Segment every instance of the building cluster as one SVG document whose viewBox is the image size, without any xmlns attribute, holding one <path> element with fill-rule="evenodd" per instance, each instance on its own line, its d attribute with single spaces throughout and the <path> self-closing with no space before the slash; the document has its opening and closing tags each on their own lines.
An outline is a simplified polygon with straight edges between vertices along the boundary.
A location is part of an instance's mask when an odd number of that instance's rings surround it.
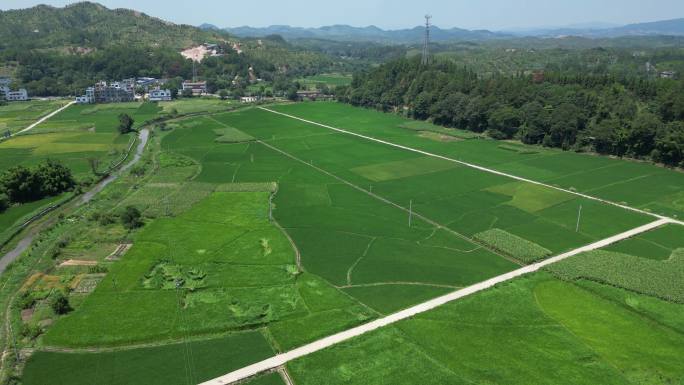
<svg viewBox="0 0 684 385">
<path fill-rule="evenodd" d="M 143 90 L 149 101 L 169 101 L 172 97 L 171 91 L 167 89 L 160 89 L 163 82 L 155 78 L 143 77 L 141 78 L 131 78 L 113 82 L 100 81 L 93 86 L 86 89 L 84 95 L 76 97 L 76 102 L 80 104 L 107 103 L 130 102 L 136 100 L 136 90 Z"/>
<path fill-rule="evenodd" d="M 207 81 L 183 81 L 181 92 L 184 94 L 188 92 L 192 92 L 192 96 L 201 96 L 207 94 Z"/>
<path fill-rule="evenodd" d="M 320 90 L 298 90 L 297 93 L 297 100 L 301 101 L 305 101 L 307 100 L 311 101 L 322 100 L 333 100 L 335 96 L 326 94 Z"/>
<path fill-rule="evenodd" d="M 27 89 L 11 90 L 10 86 L 12 82 L 11 78 L 5 77 L 0 77 L 0 98 L 9 101 L 26 101 L 29 99 Z"/>
<path fill-rule="evenodd" d="M 647 62 L 646 63 L 646 72 L 650 74 L 654 74 L 658 77 L 664 79 L 675 79 L 677 78 L 677 74 L 676 72 L 671 70 L 659 71 L 655 65 L 654 65 L 649 61 Z"/>
</svg>

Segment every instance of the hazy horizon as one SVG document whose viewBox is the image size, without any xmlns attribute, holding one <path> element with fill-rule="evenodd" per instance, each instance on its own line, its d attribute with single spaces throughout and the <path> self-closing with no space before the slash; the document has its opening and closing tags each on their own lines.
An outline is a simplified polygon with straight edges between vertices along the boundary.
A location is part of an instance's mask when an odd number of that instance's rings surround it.
<svg viewBox="0 0 684 385">
<path fill-rule="evenodd" d="M 172 22 L 196 25 L 207 23 L 222 27 L 289 25 L 299 27 L 318 27 L 328 25 L 343 24 L 361 27 L 373 25 L 385 29 L 395 29 L 410 28 L 421 24 L 424 13 L 433 14 L 433 24 L 443 28 L 487 29 L 492 31 L 557 27 L 597 23 L 617 25 L 672 19 L 684 17 L 684 2 L 680 0 L 655 0 L 646 4 L 641 0 L 609 0 L 598 3 L 592 0 L 556 1 L 532 0 L 493 0 L 471 1 L 425 0 L 421 2 L 411 2 L 380 0 L 347 0 L 343 2 L 324 2 L 312 0 L 300 0 L 295 4 L 272 0 L 257 2 L 228 3 L 220 0 L 197 0 L 190 3 L 182 3 L 159 0 L 148 0 L 144 2 L 129 0 L 103 0 L 98 2 L 110 8 L 131 8 Z M 1 10 L 26 8 L 41 4 L 46 4 L 60 7 L 75 2 L 62 0 L 4 0 L 0 6 Z"/>
</svg>

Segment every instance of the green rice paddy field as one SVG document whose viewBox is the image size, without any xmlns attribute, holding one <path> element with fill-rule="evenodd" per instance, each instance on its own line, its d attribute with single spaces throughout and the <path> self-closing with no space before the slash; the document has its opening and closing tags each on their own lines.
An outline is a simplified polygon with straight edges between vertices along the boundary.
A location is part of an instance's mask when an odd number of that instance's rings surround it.
<svg viewBox="0 0 684 385">
<path fill-rule="evenodd" d="M 159 112 L 159 108 L 152 104 L 128 103 L 105 105 L 74 105 L 25 134 L 0 143 L 0 168 L 6 168 L 17 164 L 32 165 L 47 159 L 59 160 L 70 168 L 77 178 L 83 178 L 92 174 L 87 158 L 99 158 L 104 169 L 112 162 L 120 158 L 131 139 L 132 135 L 120 135 L 117 131 L 119 114 L 126 113 L 134 118 L 137 126 L 148 120 L 155 118 Z"/>
<path fill-rule="evenodd" d="M 678 359 L 684 352 L 684 304 L 658 299 L 633 282 L 652 281 L 672 292 L 679 292 L 683 289 L 681 262 L 673 260 L 684 248 L 684 226 L 669 225 L 609 247 L 624 252 L 621 258 L 631 258 L 631 264 L 618 260 L 591 266 L 590 252 L 549 267 L 560 280 L 545 272 L 518 279 L 372 333 L 290 363 L 288 368 L 297 384 L 367 384 L 371 383 L 414 384 L 452 384 L 493 383 L 518 384 L 542 383 L 569 384 L 677 384 L 684 380 L 684 364 Z M 672 253 L 672 260 L 653 259 L 653 252 L 642 247 L 641 242 L 653 242 Z M 664 264 L 673 263 L 669 270 L 634 269 L 634 264 Z M 587 268 L 572 276 L 567 272 L 583 268 Z M 679 272 L 670 275 L 671 268 Z"/>
<path fill-rule="evenodd" d="M 158 383 L 125 365 L 168 366 L 165 357 L 183 346 L 197 346 L 198 355 L 180 354 L 188 363 L 174 365 L 173 378 L 160 375 L 164 383 L 184 384 L 183 369 L 188 370 L 193 381 L 205 379 L 454 290 L 512 270 L 527 263 L 599 240 L 652 221 L 651 217 L 548 188 L 522 182 L 369 141 L 255 108 L 179 120 L 171 131 L 162 133 L 159 173 L 167 176 L 142 186 L 125 201 L 144 209 L 150 221 L 134 238 L 134 246 L 75 311 L 57 321 L 40 341 L 41 346 L 76 348 L 124 347 L 139 344 L 186 341 L 186 344 L 98 353 L 35 353 L 25 368 L 25 377 L 37 384 L 57 369 L 61 383 L 93 383 L 95 373 L 118 373 L 115 383 Z M 603 383 L 680 383 L 684 368 L 676 359 L 684 352 L 684 310 L 675 298 L 658 293 L 681 293 L 677 276 L 684 237 L 681 226 L 671 225 L 599 251 L 610 254 L 591 269 L 583 269 L 582 254 L 555 269 L 519 279 L 288 364 L 296 384 Z M 551 182 L 576 177 L 578 190 L 614 197 L 611 186 L 638 181 L 645 183 L 635 205 L 676 215 L 681 212 L 682 174 L 642 164 L 494 142 L 428 125 L 410 124 L 395 116 L 326 103 L 277 106 L 280 111 L 411 146 Z M 643 178 L 607 182 L 581 173 L 604 166 L 624 175 L 645 169 Z M 282 384 L 276 373 L 254 379 L 250 384 Z M 268 207 L 274 181 L 277 187 L 273 200 L 274 223 L 269 221 Z M 218 355 L 196 364 L 209 345 Z M 645 285 L 641 273 L 664 284 Z M 83 121 L 83 111 L 68 110 L 76 121 Z M 233 344 L 234 338 L 253 338 L 250 344 Z M 632 274 L 633 279 L 617 280 L 615 274 Z M 582 219 L 577 232 L 577 212 L 582 205 Z M 102 368 L 94 371 L 78 360 Z"/>
<path fill-rule="evenodd" d="M 279 106 L 274 109 L 310 120 L 461 160 L 568 189 L 572 189 L 616 202 L 620 202 L 657 213 L 680 218 L 684 218 L 684 174 L 645 163 L 588 155 L 517 144 L 507 145 L 495 140 L 459 140 L 463 131 L 451 130 L 456 140 L 438 140 L 422 137 L 415 127 L 405 130 L 406 120 L 395 115 L 357 108 L 339 103 L 302 103 L 286 106 Z M 423 130 L 440 130 L 441 128 L 427 124 Z"/>
<path fill-rule="evenodd" d="M 273 355 L 273 351 L 259 332 L 251 331 L 208 340 L 203 340 L 152 347 L 94 354 L 90 353 L 66 353 L 38 352 L 31 357 L 24 372 L 23 384 L 28 385 L 90 385 L 95 384 L 118 385 L 140 384 L 153 385 L 195 384 L 223 374 L 227 370 L 240 368 Z M 256 384 L 279 384 L 265 381 Z"/>
<path fill-rule="evenodd" d="M 13 134 L 27 127 L 41 118 L 65 105 L 68 102 L 64 100 L 55 100 L 16 102 L 12 102 L 0 107 L 0 136 L 8 131 Z"/>
<path fill-rule="evenodd" d="M 71 169 L 77 180 L 94 178 L 88 159 L 99 159 L 99 172 L 106 170 L 112 164 L 122 158 L 134 135 L 120 135 L 117 130 L 119 113 L 127 113 L 134 118 L 137 126 L 156 117 L 161 110 L 154 104 L 121 103 L 106 105 L 73 105 L 25 134 L 0 142 L 0 171 L 16 165 L 32 166 L 48 159 L 60 161 Z M 40 117 L 64 105 L 63 101 L 44 102 L 40 101 L 32 101 L 27 103 L 17 104 L 13 103 L 0 107 L 0 121 L 6 118 L 3 109 L 10 108 L 12 120 L 18 129 L 22 129 L 34 122 Z M 0 215 L 0 234 L 28 214 L 54 200 L 54 198 L 11 208 Z"/>
</svg>

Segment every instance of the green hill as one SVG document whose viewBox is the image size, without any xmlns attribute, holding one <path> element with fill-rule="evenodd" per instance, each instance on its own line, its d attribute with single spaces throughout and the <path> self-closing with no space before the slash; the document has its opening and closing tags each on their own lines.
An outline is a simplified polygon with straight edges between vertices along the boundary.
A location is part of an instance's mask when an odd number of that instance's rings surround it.
<svg viewBox="0 0 684 385">
<path fill-rule="evenodd" d="M 174 48 L 184 48 L 196 43 L 221 41 L 228 35 L 219 31 L 205 31 L 192 26 L 175 24 L 136 11 L 125 9 L 109 9 L 97 3 L 82 2 L 60 8 L 44 5 L 39 5 L 31 8 L 16 10 L 0 11 L 0 49 L 14 47 L 23 49 L 80 47 L 85 48 L 102 48 L 113 44 L 166 46 Z"/>
</svg>

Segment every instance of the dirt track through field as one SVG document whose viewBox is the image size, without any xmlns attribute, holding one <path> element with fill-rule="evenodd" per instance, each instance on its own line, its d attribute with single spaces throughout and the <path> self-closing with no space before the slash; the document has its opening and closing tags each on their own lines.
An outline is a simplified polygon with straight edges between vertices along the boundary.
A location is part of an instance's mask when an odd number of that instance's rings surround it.
<svg viewBox="0 0 684 385">
<path fill-rule="evenodd" d="M 71 101 L 73 102 L 70 102 L 64 106 L 56 110 L 41 118 L 37 121 L 26 128 L 10 136 L 11 137 L 27 132 L 31 130 L 40 124 L 56 115 L 69 107 L 74 104 L 75 104 L 75 101 Z"/>
<path fill-rule="evenodd" d="M 383 327 L 434 309 L 445 304 L 476 293 L 521 276 L 535 272 L 542 268 L 581 253 L 605 247 L 612 244 L 673 222 L 673 220 L 666 218 L 662 218 L 653 222 L 559 255 L 531 265 L 525 266 L 515 270 L 453 292 L 390 315 L 362 325 L 324 338 L 295 349 L 232 372 L 220 377 L 204 382 L 199 385 L 222 385 L 234 383 L 251 377 L 263 372 L 277 368 L 289 362 Z"/>
<path fill-rule="evenodd" d="M 597 201 L 624 209 L 655 217 L 659 219 L 667 219 L 672 223 L 684 225 L 684 222 L 678 220 L 636 208 L 589 195 L 570 190 L 525 178 L 466 162 L 436 154 L 368 136 L 338 128 L 277 111 L 264 107 L 258 107 L 261 109 L 279 115 L 310 124 L 322 127 L 338 132 L 354 136 L 375 142 L 428 156 L 453 162 L 482 171 L 537 185 L 568 193 L 587 199 Z"/>
</svg>

